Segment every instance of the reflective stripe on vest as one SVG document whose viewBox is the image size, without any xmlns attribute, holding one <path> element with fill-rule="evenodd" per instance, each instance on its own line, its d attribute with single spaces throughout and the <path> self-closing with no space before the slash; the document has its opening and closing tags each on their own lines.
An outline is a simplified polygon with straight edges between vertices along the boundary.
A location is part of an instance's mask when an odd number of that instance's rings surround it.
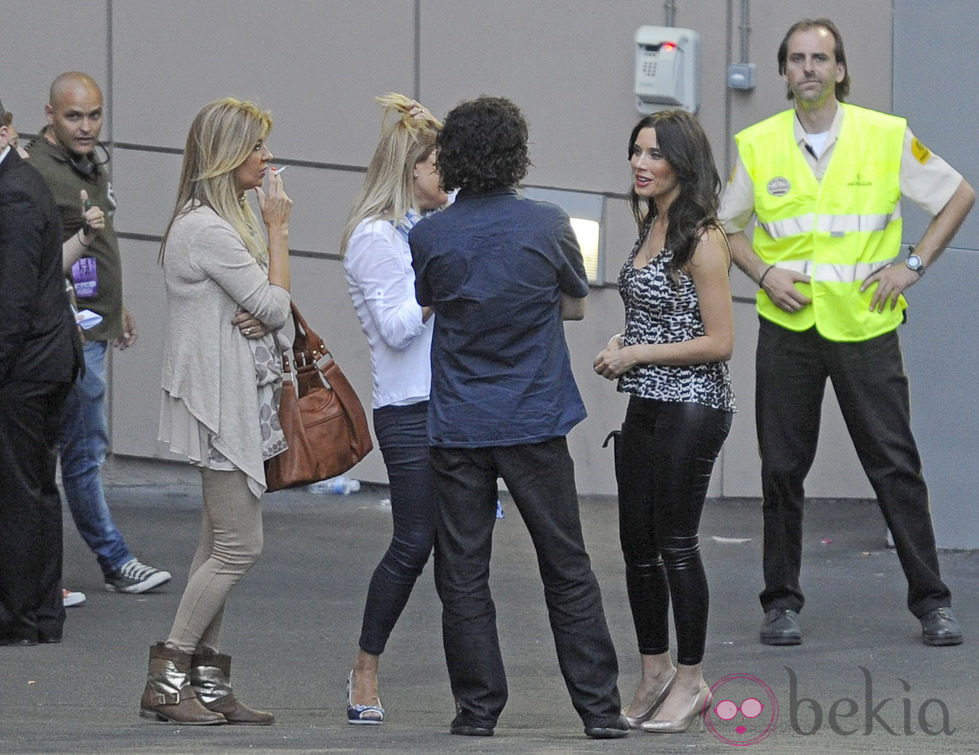
<svg viewBox="0 0 979 755">
<path fill-rule="evenodd" d="M 815 263 L 811 260 L 797 260 L 775 263 L 775 267 L 793 271 L 808 276 L 815 281 L 837 283 L 846 283 L 863 282 L 867 277 L 890 264 L 895 262 L 899 259 L 896 257 L 883 263 L 859 263 L 851 265 L 824 263 Z"/>
<path fill-rule="evenodd" d="M 778 239 L 818 231 L 835 237 L 849 233 L 883 231 L 892 220 L 900 216 L 899 206 L 895 212 L 888 214 L 850 215 L 819 215 L 818 222 L 814 222 L 814 216 L 808 215 L 767 222 L 758 222 L 773 239 Z"/>
</svg>

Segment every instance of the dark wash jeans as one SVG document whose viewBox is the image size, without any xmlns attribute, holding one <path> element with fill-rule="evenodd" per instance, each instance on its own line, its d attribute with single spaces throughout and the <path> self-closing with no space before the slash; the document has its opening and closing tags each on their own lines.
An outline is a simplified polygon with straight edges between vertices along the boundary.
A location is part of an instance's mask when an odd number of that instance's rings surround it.
<svg viewBox="0 0 979 755">
<path fill-rule="evenodd" d="M 813 328 L 802 332 L 789 331 L 762 318 L 756 354 L 756 419 L 762 462 L 764 533 L 763 566 L 766 587 L 759 597 L 764 611 L 779 607 L 800 611 L 805 600 L 800 585 L 804 483 L 816 451 L 823 396 L 827 378 L 831 380 L 851 439 L 891 532 L 908 584 L 907 605 L 917 618 L 935 608 L 950 605 L 950 590 L 941 579 L 926 484 L 922 475 L 920 457 L 911 431 L 909 389 L 896 330 L 862 342 L 834 342 L 826 339 Z"/>
<path fill-rule="evenodd" d="M 539 443 L 499 447 L 467 448 L 433 447 L 430 454 L 440 501 L 435 563 L 436 584 L 443 606 L 442 630 L 448 670 L 459 722 L 493 728 L 507 699 L 507 683 L 497 635 L 495 606 L 489 589 L 489 569 L 493 530 L 496 520 L 497 478 L 503 479 L 529 531 L 536 552 L 559 663 L 574 706 L 586 726 L 606 726 L 617 720 L 620 709 L 617 660 L 602 605 L 600 589 L 583 544 L 573 466 L 564 436 Z M 554 701 L 540 701 L 543 710 Z"/>
<path fill-rule="evenodd" d="M 426 427 L 428 400 L 409 405 L 381 407 L 373 411 L 373 423 L 389 478 L 393 533 L 388 549 L 372 575 L 365 607 L 359 644 L 363 651 L 375 655 L 383 653 L 388 639 L 410 596 L 417 577 L 421 574 L 432 550 L 435 537 L 436 500 L 430 466 Z"/>
<path fill-rule="evenodd" d="M 699 547 L 699 525 L 714 463 L 731 426 L 732 413 L 693 403 L 662 402 L 633 396 L 630 400 L 620 436 L 616 440 L 616 475 L 618 483 L 620 536 L 626 568 L 626 582 L 640 654 L 655 655 L 669 651 L 669 608 L 672 601 L 676 629 L 678 662 L 689 666 L 703 661 L 708 619 L 709 591 Z"/>
</svg>

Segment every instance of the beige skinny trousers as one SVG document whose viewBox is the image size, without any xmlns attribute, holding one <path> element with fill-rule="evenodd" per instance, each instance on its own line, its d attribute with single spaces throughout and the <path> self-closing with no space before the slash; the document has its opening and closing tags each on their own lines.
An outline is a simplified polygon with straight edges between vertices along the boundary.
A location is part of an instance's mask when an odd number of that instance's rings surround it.
<svg viewBox="0 0 979 755">
<path fill-rule="evenodd" d="M 240 471 L 219 471 L 202 468 L 203 511 L 200 539 L 190 570 L 190 575 L 166 644 L 189 654 L 203 648 L 218 650 L 225 605 L 231 589 L 258 560 L 263 546 L 263 529 L 260 499 L 254 496 L 248 487 L 246 475 Z"/>
</svg>

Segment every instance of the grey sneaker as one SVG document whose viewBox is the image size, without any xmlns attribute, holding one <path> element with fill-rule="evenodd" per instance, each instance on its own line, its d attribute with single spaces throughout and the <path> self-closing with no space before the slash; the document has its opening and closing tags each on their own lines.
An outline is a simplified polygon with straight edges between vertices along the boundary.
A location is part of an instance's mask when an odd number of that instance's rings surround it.
<svg viewBox="0 0 979 755">
<path fill-rule="evenodd" d="M 132 558 L 115 572 L 105 576 L 105 589 L 109 591 L 136 594 L 145 592 L 164 584 L 171 579 L 171 573 L 154 568 L 141 563 L 136 558 Z"/>
</svg>

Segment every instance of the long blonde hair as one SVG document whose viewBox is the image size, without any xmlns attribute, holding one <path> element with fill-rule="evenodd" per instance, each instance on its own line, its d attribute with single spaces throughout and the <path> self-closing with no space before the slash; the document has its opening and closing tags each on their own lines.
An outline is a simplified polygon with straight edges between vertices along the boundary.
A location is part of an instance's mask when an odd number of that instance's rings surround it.
<svg viewBox="0 0 979 755">
<path fill-rule="evenodd" d="M 380 218 L 398 224 L 414 205 L 413 172 L 416 164 L 427 159 L 435 147 L 436 136 L 442 125 L 437 119 L 423 115 L 414 118 L 410 112 L 418 106 L 417 102 L 401 94 L 390 93 L 374 99 L 383 107 L 381 138 L 368 167 L 366 177 L 347 220 L 341 242 L 341 253 L 345 254 L 350 237 L 359 223 L 368 218 Z M 388 121 L 393 114 L 394 120 Z"/>
<path fill-rule="evenodd" d="M 233 173 L 269 134 L 272 124 L 270 112 L 261 110 L 253 103 L 228 97 L 209 103 L 195 117 L 187 137 L 176 203 L 162 240 L 159 257 L 162 262 L 169 233 L 174 221 L 183 214 L 201 205 L 209 207 L 235 228 L 252 257 L 261 261 L 268 258 L 268 248 L 260 225 L 248 202 L 238 193 Z"/>
</svg>

